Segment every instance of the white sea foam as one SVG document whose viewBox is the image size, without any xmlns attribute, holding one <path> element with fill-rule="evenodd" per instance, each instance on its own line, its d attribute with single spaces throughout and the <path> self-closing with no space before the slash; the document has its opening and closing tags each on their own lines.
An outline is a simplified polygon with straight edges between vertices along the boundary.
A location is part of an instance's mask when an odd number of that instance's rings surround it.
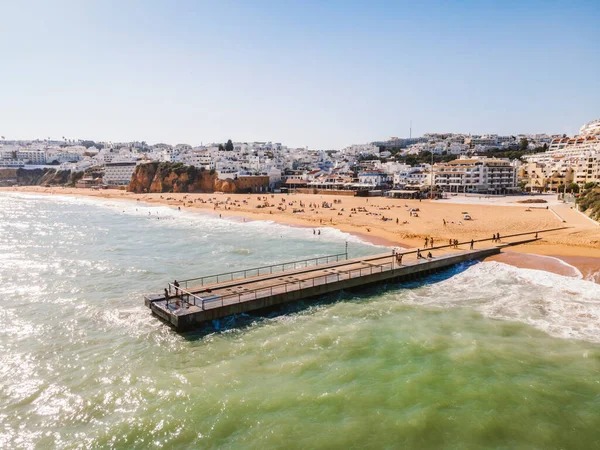
<svg viewBox="0 0 600 450">
<path fill-rule="evenodd" d="M 556 337 L 579 339 L 600 343 L 600 285 L 585 280 L 567 277 L 539 270 L 518 268 L 498 262 L 485 262 L 475 264 L 447 279 L 438 283 L 434 283 L 408 293 L 405 301 L 412 304 L 445 307 L 470 307 L 491 318 L 517 321 L 531 325 Z"/>
</svg>

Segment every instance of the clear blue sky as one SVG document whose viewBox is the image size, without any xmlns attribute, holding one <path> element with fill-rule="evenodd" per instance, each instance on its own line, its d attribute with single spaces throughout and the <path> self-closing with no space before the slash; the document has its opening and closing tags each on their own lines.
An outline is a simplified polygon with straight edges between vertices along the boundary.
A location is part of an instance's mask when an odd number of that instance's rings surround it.
<svg viewBox="0 0 600 450">
<path fill-rule="evenodd" d="M 409 121 L 413 120 L 413 136 L 427 132 L 508 133 L 541 132 L 574 134 L 584 122 L 600 117 L 600 1 L 459 1 L 322 2 L 136 1 L 0 1 L 0 134 L 9 138 L 76 138 L 198 144 L 202 142 L 269 140 L 313 148 L 340 148 L 346 145 L 408 135 Z"/>
</svg>

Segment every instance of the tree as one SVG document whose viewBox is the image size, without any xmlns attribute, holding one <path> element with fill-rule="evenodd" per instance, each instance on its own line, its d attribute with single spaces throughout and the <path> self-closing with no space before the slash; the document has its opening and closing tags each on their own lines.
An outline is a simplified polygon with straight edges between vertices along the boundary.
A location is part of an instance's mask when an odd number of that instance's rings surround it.
<svg viewBox="0 0 600 450">
<path fill-rule="evenodd" d="M 578 184 L 574 183 L 570 183 L 567 187 L 567 191 L 569 191 L 573 193 L 577 193 L 579 192 L 579 188 Z"/>
<path fill-rule="evenodd" d="M 219 144 L 218 148 L 220 152 L 221 151 L 224 151 L 224 147 L 223 144 Z"/>
<path fill-rule="evenodd" d="M 589 182 L 585 184 L 583 188 L 585 190 L 591 189 L 595 187 L 597 183 L 593 182 Z"/>
<path fill-rule="evenodd" d="M 528 139 L 524 138 L 523 137 L 520 141 L 520 150 L 523 151 L 527 150 L 529 145 Z"/>
<path fill-rule="evenodd" d="M 234 147 L 232 142 L 230 138 L 225 145 L 225 150 L 228 151 L 233 151 Z"/>
</svg>

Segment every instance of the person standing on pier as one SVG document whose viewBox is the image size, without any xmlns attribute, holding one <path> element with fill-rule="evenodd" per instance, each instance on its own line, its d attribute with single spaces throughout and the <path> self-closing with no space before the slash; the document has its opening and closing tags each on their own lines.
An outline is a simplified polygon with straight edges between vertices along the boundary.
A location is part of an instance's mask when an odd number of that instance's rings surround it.
<svg viewBox="0 0 600 450">
<path fill-rule="evenodd" d="M 173 284 L 175 287 L 175 296 L 177 296 L 179 292 L 179 289 L 178 289 L 180 285 L 178 281 L 176 280 L 175 279 Z"/>
<path fill-rule="evenodd" d="M 164 291 L 164 295 L 167 305 L 169 301 L 169 294 L 167 288 L 165 288 Z"/>
</svg>

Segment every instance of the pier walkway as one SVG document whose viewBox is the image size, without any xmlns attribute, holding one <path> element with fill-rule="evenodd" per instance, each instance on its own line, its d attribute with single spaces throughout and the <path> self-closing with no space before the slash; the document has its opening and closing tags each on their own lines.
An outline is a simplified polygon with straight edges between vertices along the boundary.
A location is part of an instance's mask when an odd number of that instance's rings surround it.
<svg viewBox="0 0 600 450">
<path fill-rule="evenodd" d="M 153 314 L 165 321 L 177 330 L 184 330 L 207 321 L 274 306 L 284 303 L 306 299 L 346 289 L 351 289 L 382 282 L 409 280 L 439 271 L 460 263 L 484 258 L 501 252 L 502 248 L 538 240 L 540 233 L 557 230 L 553 229 L 502 237 L 500 242 L 494 242 L 490 239 L 474 241 L 474 248 L 470 249 L 471 241 L 459 243 L 456 247 L 448 244 L 421 249 L 421 258 L 417 257 L 418 249 L 407 249 L 397 252 L 403 256 L 401 265 L 391 251 L 382 254 L 348 259 L 346 253 L 256 268 L 181 281 L 178 286 L 169 283 L 169 295 L 146 295 L 145 305 L 151 309 Z M 425 258 L 430 251 L 433 257 Z"/>
</svg>

